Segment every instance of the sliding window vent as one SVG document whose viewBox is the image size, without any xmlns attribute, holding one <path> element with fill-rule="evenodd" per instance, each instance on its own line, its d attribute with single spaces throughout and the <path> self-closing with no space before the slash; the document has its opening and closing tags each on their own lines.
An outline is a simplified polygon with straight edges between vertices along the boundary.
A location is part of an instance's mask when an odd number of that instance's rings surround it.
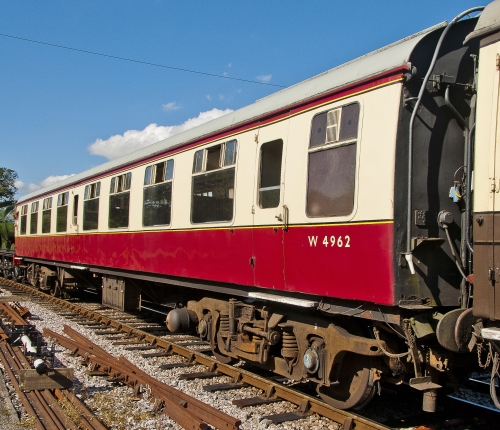
<svg viewBox="0 0 500 430">
<path fill-rule="evenodd" d="M 338 141 L 339 139 L 340 123 L 341 109 L 334 109 L 336 110 L 329 111 L 327 115 L 326 143 L 333 143 Z"/>
</svg>

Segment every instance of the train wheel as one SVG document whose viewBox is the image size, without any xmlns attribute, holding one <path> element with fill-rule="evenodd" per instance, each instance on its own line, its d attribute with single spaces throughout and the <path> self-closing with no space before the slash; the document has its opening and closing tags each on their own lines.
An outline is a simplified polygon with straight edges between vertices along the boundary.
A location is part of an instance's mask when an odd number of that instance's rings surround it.
<svg viewBox="0 0 500 430">
<path fill-rule="evenodd" d="M 52 287 L 50 289 L 50 294 L 55 297 L 61 297 L 61 292 L 62 292 L 59 280 L 55 280 Z"/>
<path fill-rule="evenodd" d="M 356 355 L 354 354 L 347 354 L 344 358 L 340 372 L 338 384 L 329 387 L 325 386 L 318 386 L 317 391 L 321 398 L 330 405 L 339 409 L 360 409 L 368 404 L 375 394 L 376 390 L 375 382 L 373 375 L 370 357 Z"/>
</svg>

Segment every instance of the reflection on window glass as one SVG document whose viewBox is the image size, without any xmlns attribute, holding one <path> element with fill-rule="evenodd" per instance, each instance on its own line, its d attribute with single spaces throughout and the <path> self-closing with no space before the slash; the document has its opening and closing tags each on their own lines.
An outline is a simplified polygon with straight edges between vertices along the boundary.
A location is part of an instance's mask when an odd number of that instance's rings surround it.
<svg viewBox="0 0 500 430">
<path fill-rule="evenodd" d="M 143 195 L 143 226 L 157 226 L 170 224 L 171 214 L 171 205 L 172 183 L 174 167 L 174 159 L 169 160 L 146 167 L 145 184 Z M 151 171 L 149 183 L 148 180 L 148 168 Z M 152 184 L 157 184 L 159 185 L 149 186 Z"/>
<path fill-rule="evenodd" d="M 194 223 L 200 223 L 220 221 L 229 221 L 233 219 L 234 197 L 234 190 L 235 168 L 229 168 L 195 176 L 193 176 L 191 221 Z"/>
<path fill-rule="evenodd" d="M 115 228 L 123 228 L 128 227 L 129 219 L 129 210 L 130 192 L 124 192 L 122 193 L 110 195 L 109 204 L 109 216 L 108 225 L 110 229 Z"/>
<path fill-rule="evenodd" d="M 42 213 L 42 233 L 50 233 L 51 217 L 51 211 L 50 209 L 48 210 L 44 210 Z"/>
<path fill-rule="evenodd" d="M 32 213 L 30 217 L 30 234 L 37 234 L 37 229 L 38 213 Z"/>
<path fill-rule="evenodd" d="M 231 140 L 233 141 L 226 142 L 225 145 L 224 166 L 229 166 L 235 164 L 236 160 L 236 140 Z"/>
<path fill-rule="evenodd" d="M 83 222 L 83 230 L 91 230 L 98 229 L 99 196 L 100 194 L 100 182 L 90 184 L 85 187 L 84 199 Z"/>
<path fill-rule="evenodd" d="M 166 225 L 170 224 L 171 212 L 171 204 L 172 182 L 166 182 L 166 183 L 144 188 L 143 213 L 143 226 L 149 226 Z"/>
<path fill-rule="evenodd" d="M 25 235 L 27 230 L 27 211 L 28 205 L 23 205 L 21 208 L 21 212 L 20 229 L 20 233 L 21 235 Z"/>
<path fill-rule="evenodd" d="M 193 167 L 193 173 L 198 173 L 202 171 L 203 165 L 203 158 L 204 150 L 200 150 L 196 152 L 194 156 Z"/>
<path fill-rule="evenodd" d="M 98 229 L 99 200 L 98 197 L 94 199 L 84 201 L 83 216 L 83 230 L 93 230 Z"/>
<path fill-rule="evenodd" d="M 56 220 L 56 232 L 65 232 L 67 228 L 67 214 L 68 212 L 67 207 L 69 200 L 69 192 L 65 192 L 58 195 L 57 203 Z"/>
<path fill-rule="evenodd" d="M 277 140 L 271 142 L 265 143 L 261 146 L 260 155 L 260 174 L 259 197 L 259 204 L 261 208 L 273 208 L 279 206 L 280 200 L 281 167 L 282 163 L 282 158 L 283 140 Z"/>
<path fill-rule="evenodd" d="M 173 176 L 174 165 L 174 161 L 175 160 L 171 159 L 167 161 L 167 166 L 166 171 L 165 180 L 172 180 Z"/>
<path fill-rule="evenodd" d="M 50 233 L 51 217 L 52 197 L 48 197 L 50 198 L 46 198 L 43 200 L 42 209 L 43 207 L 42 216 L 42 233 Z"/>
<path fill-rule="evenodd" d="M 353 103 L 342 108 L 342 115 L 340 131 L 339 141 L 344 141 L 353 139 L 357 139 L 360 105 L 357 103 Z"/>
<path fill-rule="evenodd" d="M 37 234 L 38 222 L 38 214 L 39 202 L 33 202 L 31 205 L 30 226 L 30 234 Z"/>
<path fill-rule="evenodd" d="M 311 148 L 326 144 L 325 143 L 326 135 L 327 111 L 317 115 L 313 118 L 311 130 L 310 145 Z"/>
<path fill-rule="evenodd" d="M 128 172 L 115 177 L 111 179 L 111 185 L 109 201 L 109 207 L 108 226 L 110 229 L 115 228 L 123 228 L 128 227 L 129 219 L 129 206 L 131 182 L 131 172 Z"/>
<path fill-rule="evenodd" d="M 358 136 L 360 104 L 353 103 L 317 115 L 312 119 L 308 169 L 307 207 L 306 211 L 309 217 L 339 216 L 352 214 L 354 206 L 355 178 L 356 174 L 356 140 Z"/>
<path fill-rule="evenodd" d="M 78 219 L 78 208 L 79 196 L 77 195 L 74 196 L 73 211 L 73 224 L 76 225 L 77 225 Z"/>
<path fill-rule="evenodd" d="M 356 143 L 350 145 L 333 147 L 322 151 L 317 151 L 309 153 L 309 167 L 307 197 L 307 215 L 310 217 L 335 216 L 347 215 L 352 212 L 354 203 L 355 174 L 356 160 Z"/>
<path fill-rule="evenodd" d="M 56 221 L 56 232 L 65 232 L 67 228 L 67 219 L 68 207 L 66 204 L 65 206 L 61 206 L 57 208 Z"/>
<path fill-rule="evenodd" d="M 144 185 L 149 185 L 151 182 L 152 172 L 153 166 L 148 166 L 147 168 L 146 166 L 145 172 Z"/>
<path fill-rule="evenodd" d="M 229 221 L 233 219 L 234 203 L 235 168 L 226 168 L 226 166 L 232 166 L 236 163 L 237 145 L 237 140 L 232 140 L 227 142 L 200 150 L 194 154 L 193 165 L 192 193 L 191 218 L 192 223 L 196 223 Z"/>
</svg>

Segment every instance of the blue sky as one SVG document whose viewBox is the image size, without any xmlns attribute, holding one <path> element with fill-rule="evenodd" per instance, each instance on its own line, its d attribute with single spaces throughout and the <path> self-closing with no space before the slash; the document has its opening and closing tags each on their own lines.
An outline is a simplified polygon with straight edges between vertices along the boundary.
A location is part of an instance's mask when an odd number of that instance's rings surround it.
<svg viewBox="0 0 500 430">
<path fill-rule="evenodd" d="M 129 0 L 76 2 L 0 0 L 0 33 L 8 35 L 143 61 L 284 86 L 296 83 L 444 20 L 450 20 L 465 9 L 483 4 L 472 0 L 408 1 L 375 0 L 367 1 L 201 1 Z M 81 172 L 133 147 L 145 144 L 227 111 L 237 109 L 276 91 L 278 87 L 217 78 L 128 62 L 61 49 L 0 36 L 0 165 L 17 171 L 22 184 L 19 196 L 51 181 L 47 179 Z"/>
</svg>

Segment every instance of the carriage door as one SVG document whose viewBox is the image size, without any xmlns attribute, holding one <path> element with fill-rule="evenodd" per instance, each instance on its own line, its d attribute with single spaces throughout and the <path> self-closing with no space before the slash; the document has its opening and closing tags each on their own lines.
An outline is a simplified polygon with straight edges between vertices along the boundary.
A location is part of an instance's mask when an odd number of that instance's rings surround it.
<svg viewBox="0 0 500 430">
<path fill-rule="evenodd" d="M 499 77 L 498 63 L 500 59 L 500 43 L 495 43 L 480 48 L 476 125 L 475 145 L 474 194 L 473 232 L 474 246 L 474 315 L 499 320 L 500 317 L 500 170 Z"/>
<path fill-rule="evenodd" d="M 283 212 L 284 176 L 284 162 L 289 120 L 287 119 L 280 122 L 259 128 L 258 137 L 256 183 L 254 197 L 254 221 L 253 238 L 255 286 L 284 290 L 283 224 L 287 215 Z"/>
</svg>

